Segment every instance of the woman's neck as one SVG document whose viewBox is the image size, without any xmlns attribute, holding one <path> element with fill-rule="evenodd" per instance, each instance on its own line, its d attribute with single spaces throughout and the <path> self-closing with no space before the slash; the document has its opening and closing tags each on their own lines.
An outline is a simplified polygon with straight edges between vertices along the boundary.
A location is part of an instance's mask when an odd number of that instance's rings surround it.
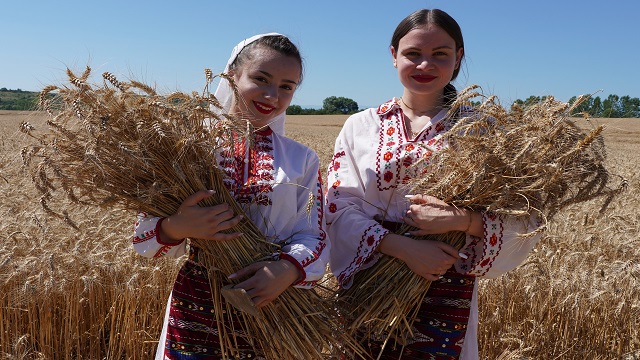
<svg viewBox="0 0 640 360">
<path fill-rule="evenodd" d="M 402 108 L 404 113 L 407 114 L 409 118 L 421 117 L 425 116 L 430 118 L 436 116 L 441 111 L 444 106 L 443 95 L 441 94 L 436 97 L 429 97 L 431 98 L 413 96 L 405 92 L 399 100 L 399 103 Z"/>
</svg>

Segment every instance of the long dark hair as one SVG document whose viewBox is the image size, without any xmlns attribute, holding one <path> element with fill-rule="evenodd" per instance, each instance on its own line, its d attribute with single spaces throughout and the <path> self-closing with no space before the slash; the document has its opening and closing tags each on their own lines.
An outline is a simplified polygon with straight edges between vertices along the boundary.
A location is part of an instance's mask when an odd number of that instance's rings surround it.
<svg viewBox="0 0 640 360">
<path fill-rule="evenodd" d="M 439 9 L 420 9 L 405 17 L 397 26 L 392 36 L 390 45 L 397 52 L 400 40 L 410 31 L 428 25 L 434 25 L 442 29 L 455 41 L 456 47 L 456 52 L 460 49 L 464 49 L 464 41 L 461 29 L 458 23 L 447 13 Z M 450 80 L 449 84 L 445 87 L 444 92 L 445 104 L 449 105 L 456 98 L 457 91 L 451 82 L 457 78 L 461 65 L 465 55 L 463 50 L 459 65 L 454 71 Z"/>
</svg>

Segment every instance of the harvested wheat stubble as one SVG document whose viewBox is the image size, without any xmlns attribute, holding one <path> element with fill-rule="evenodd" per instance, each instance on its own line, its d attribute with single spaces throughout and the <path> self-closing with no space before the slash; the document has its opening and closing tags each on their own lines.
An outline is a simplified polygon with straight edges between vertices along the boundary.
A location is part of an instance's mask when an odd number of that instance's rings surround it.
<svg viewBox="0 0 640 360">
<path fill-rule="evenodd" d="M 514 105 L 509 112 L 502 107 L 495 96 L 486 97 L 477 86 L 471 86 L 461 92 L 451 108 L 446 120 L 455 123 L 443 137 L 448 146 L 440 151 L 434 151 L 428 163 L 417 163 L 425 169 L 407 185 L 407 193 L 431 195 L 457 207 L 518 217 L 537 216 L 543 225 L 534 233 L 542 231 L 558 212 L 570 205 L 596 199 L 602 199 L 601 213 L 605 212 L 610 201 L 626 188 L 627 180 L 611 175 L 604 165 L 606 155 L 601 126 L 587 132 L 578 127 L 570 117 L 574 108 L 588 97 L 581 97 L 573 105 L 557 101 L 553 97 L 524 109 Z M 356 275 L 352 288 L 339 290 L 338 305 L 346 314 L 351 314 L 350 332 L 363 331 L 366 337 L 393 339 L 401 344 L 410 336 L 413 316 L 431 283 L 414 273 L 401 261 L 385 256 L 378 263 Z M 465 244 L 465 233 L 452 232 L 428 237 L 445 242 L 459 249 Z M 471 112 L 470 100 L 480 97 L 484 102 Z M 460 118 L 454 115 L 462 109 L 470 115 Z M 406 227 L 397 233 L 405 233 Z"/>
<path fill-rule="evenodd" d="M 39 133 L 28 123 L 21 124 L 21 130 L 36 141 L 22 151 L 23 161 L 31 170 L 33 183 L 42 195 L 41 204 L 48 213 L 72 223 L 66 214 L 50 208 L 48 204 L 55 196 L 65 196 L 74 203 L 146 212 L 156 216 L 166 216 L 174 214 L 184 198 L 200 190 L 213 189 L 217 192 L 201 204 L 207 206 L 225 202 L 232 205 L 236 213 L 244 212 L 222 183 L 224 175 L 213 160 L 218 150 L 232 145 L 233 133 L 249 138 L 252 132 L 248 122 L 210 110 L 221 108 L 218 101 L 207 89 L 216 77 L 207 68 L 205 89 L 202 94 L 173 93 L 166 96 L 159 95 L 153 88 L 136 81 L 121 82 L 111 73 L 103 73 L 104 85 L 98 86 L 87 83 L 91 71 L 88 67 L 80 77 L 68 70 L 69 86 L 47 86 L 40 94 L 40 106 L 50 114 L 47 132 Z M 245 216 L 244 220 L 231 231 L 245 234 L 238 239 L 222 242 L 190 239 L 203 249 L 203 263 L 208 267 L 222 353 L 231 357 L 237 353 L 234 344 L 236 330 L 223 327 L 224 320 L 234 318 L 242 324 L 242 330 L 268 359 L 320 359 L 332 356 L 328 350 L 338 351 L 336 344 L 342 344 L 346 350 L 359 352 L 358 344 L 340 331 L 330 303 L 313 290 L 290 288 L 271 304 L 258 312 L 259 320 L 233 308 L 223 300 L 220 288 L 233 283 L 225 276 L 249 264 L 277 253 L 281 246 L 267 241 L 258 228 Z"/>
</svg>

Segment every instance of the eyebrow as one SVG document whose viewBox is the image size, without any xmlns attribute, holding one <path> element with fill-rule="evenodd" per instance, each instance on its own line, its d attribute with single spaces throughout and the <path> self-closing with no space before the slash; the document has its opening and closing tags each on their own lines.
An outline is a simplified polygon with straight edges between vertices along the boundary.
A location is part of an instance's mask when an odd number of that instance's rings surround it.
<svg viewBox="0 0 640 360">
<path fill-rule="evenodd" d="M 261 73 L 266 76 L 270 78 L 270 79 L 273 78 L 273 75 L 267 72 L 262 70 L 257 70 Z M 296 85 L 298 85 L 299 84 L 295 81 L 287 79 L 283 79 L 284 82 L 289 83 Z"/>
<path fill-rule="evenodd" d="M 454 48 L 447 45 L 440 45 L 442 46 L 437 46 L 431 49 L 431 51 L 443 49 L 452 49 Z M 417 46 L 410 46 L 412 47 L 408 47 L 407 50 L 422 50 L 422 48 Z"/>
</svg>

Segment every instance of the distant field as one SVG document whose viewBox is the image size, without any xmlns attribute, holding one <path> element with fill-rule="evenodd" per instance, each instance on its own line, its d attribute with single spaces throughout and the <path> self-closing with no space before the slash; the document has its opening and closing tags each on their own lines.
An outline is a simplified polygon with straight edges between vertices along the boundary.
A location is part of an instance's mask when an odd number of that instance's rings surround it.
<svg viewBox="0 0 640 360">
<path fill-rule="evenodd" d="M 73 229 L 60 220 L 47 216 L 39 205 L 39 198 L 27 173 L 22 169 L 20 151 L 29 139 L 17 129 L 24 120 L 38 127 L 47 119 L 41 113 L 0 111 L 0 253 L 0 359 L 148 359 L 155 348 L 166 300 L 179 260 L 148 260 L 136 255 L 130 244 L 134 214 L 64 204 L 78 228 Z M 629 186 L 625 195 L 612 203 L 608 212 L 599 217 L 597 204 L 588 203 L 569 209 L 556 218 L 545 238 L 521 267 L 497 279 L 480 282 L 480 346 L 483 359 L 623 359 L 640 359 L 640 235 L 640 119 L 593 119 L 577 121 L 585 128 L 604 123 L 609 170 L 627 178 Z M 317 150 L 325 168 L 332 157 L 334 141 L 347 116 L 288 116 L 287 135 Z"/>
</svg>

